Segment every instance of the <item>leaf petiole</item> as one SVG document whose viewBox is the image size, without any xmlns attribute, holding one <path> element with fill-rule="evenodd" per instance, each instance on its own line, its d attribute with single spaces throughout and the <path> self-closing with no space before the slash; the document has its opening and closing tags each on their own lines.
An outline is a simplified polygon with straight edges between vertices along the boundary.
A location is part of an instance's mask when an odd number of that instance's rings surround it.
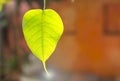
<svg viewBox="0 0 120 81">
<path fill-rule="evenodd" d="M 46 6 L 46 0 L 44 0 L 43 10 L 45 10 Z"/>
</svg>

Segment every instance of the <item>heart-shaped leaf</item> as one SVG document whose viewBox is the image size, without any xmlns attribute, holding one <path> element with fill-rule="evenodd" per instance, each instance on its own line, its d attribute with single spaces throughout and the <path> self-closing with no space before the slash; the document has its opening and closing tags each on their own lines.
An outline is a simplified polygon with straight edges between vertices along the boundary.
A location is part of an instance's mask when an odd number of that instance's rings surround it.
<svg viewBox="0 0 120 81">
<path fill-rule="evenodd" d="M 46 61 L 51 55 L 55 49 L 58 41 L 60 38 L 63 32 L 63 23 L 60 17 L 54 10 L 50 9 L 40 10 L 42 9 L 33 9 L 35 10 L 31 10 L 26 13 L 23 18 L 23 22 L 22 23 L 24 36 L 28 46 L 36 57 L 38 57 L 42 62 L 44 66 L 45 71 L 47 72 L 45 64 Z"/>
</svg>

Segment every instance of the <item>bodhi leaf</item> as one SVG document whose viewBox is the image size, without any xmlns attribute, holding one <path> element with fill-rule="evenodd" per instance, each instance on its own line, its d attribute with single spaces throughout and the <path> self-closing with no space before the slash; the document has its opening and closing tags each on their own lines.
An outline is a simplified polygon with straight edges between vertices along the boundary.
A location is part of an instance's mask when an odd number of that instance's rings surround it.
<svg viewBox="0 0 120 81">
<path fill-rule="evenodd" d="M 45 71 L 48 73 L 46 69 L 46 65 L 45 63 L 51 55 L 55 49 L 58 41 L 60 38 L 63 32 L 63 23 L 60 17 L 54 10 L 50 9 L 40 10 L 42 9 L 33 9 L 35 10 L 31 10 L 27 12 L 26 12 L 23 18 L 23 22 L 22 23 L 24 36 L 28 46 L 36 57 L 42 61 Z"/>
</svg>

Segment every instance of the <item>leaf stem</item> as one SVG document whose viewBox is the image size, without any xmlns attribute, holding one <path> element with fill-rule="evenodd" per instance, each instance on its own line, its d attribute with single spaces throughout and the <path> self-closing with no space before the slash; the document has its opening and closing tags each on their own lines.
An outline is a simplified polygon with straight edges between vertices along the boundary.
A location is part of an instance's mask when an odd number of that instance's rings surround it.
<svg viewBox="0 0 120 81">
<path fill-rule="evenodd" d="M 46 0 L 44 0 L 43 10 L 45 10 L 46 6 Z"/>
<path fill-rule="evenodd" d="M 49 74 L 46 68 L 46 64 L 47 63 L 43 62 L 42 61 L 44 69 L 48 76 L 49 76 Z"/>
</svg>

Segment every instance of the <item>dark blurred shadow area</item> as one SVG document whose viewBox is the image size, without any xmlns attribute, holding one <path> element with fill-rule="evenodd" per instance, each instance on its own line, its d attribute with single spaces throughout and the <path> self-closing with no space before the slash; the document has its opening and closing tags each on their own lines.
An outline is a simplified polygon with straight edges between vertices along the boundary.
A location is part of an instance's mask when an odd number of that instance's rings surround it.
<svg viewBox="0 0 120 81">
<path fill-rule="evenodd" d="M 57 46 L 56 50 L 47 62 L 47 68 L 51 76 L 47 76 L 43 68 L 41 61 L 36 58 L 31 52 L 27 46 L 27 45 L 24 38 L 22 30 L 22 19 L 25 12 L 31 9 L 42 9 L 43 7 L 43 0 L 0 0 L 0 8 L 2 8 L 0 12 L 0 81 L 120 81 L 120 1 L 118 0 L 46 0 L 47 4 L 46 3 L 46 8 L 50 8 L 56 10 L 54 11 L 58 12 L 62 19 L 65 27 L 64 33 Z"/>
</svg>

